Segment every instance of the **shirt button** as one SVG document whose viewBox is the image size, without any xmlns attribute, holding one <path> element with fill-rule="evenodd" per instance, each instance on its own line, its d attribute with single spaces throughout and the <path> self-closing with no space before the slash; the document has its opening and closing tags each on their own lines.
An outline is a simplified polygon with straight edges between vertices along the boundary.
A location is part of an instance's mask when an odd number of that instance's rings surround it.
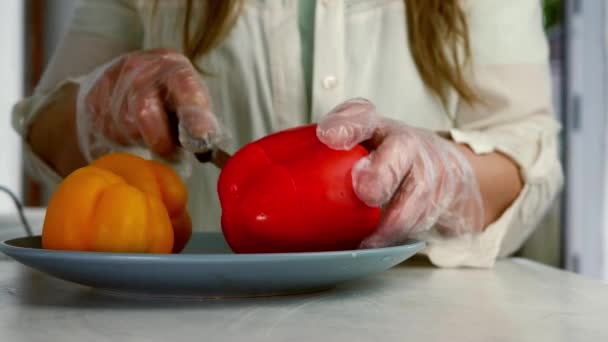
<svg viewBox="0 0 608 342">
<path fill-rule="evenodd" d="M 338 82 L 336 77 L 333 75 L 327 75 L 322 81 L 322 86 L 326 89 L 332 89 L 336 87 L 337 83 Z"/>
</svg>

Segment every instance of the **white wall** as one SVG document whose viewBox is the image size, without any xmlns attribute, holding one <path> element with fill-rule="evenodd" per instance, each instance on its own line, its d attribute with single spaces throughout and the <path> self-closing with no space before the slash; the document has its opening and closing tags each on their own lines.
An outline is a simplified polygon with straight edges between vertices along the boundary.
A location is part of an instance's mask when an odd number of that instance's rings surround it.
<svg viewBox="0 0 608 342">
<path fill-rule="evenodd" d="M 19 136 L 12 130 L 11 119 L 11 109 L 14 103 L 22 97 L 24 60 L 23 51 L 23 0 L 4 0 L 2 4 L 2 10 L 0 14 L 0 42 L 2 49 L 0 56 L 0 80 L 1 84 L 0 93 L 0 184 L 6 185 L 21 196 L 21 149 Z M 0 214 L 15 211 L 13 204 L 5 194 L 0 193 Z"/>
<path fill-rule="evenodd" d="M 577 8 L 570 0 L 568 12 L 570 23 L 568 30 L 569 38 L 568 66 L 569 70 L 567 119 L 568 124 L 565 128 L 568 139 L 566 168 L 568 173 L 567 193 L 566 262 L 567 268 L 591 277 L 608 280 L 608 119 L 608 57 L 607 24 L 608 6 L 605 1 L 587 0 L 580 0 Z"/>
</svg>

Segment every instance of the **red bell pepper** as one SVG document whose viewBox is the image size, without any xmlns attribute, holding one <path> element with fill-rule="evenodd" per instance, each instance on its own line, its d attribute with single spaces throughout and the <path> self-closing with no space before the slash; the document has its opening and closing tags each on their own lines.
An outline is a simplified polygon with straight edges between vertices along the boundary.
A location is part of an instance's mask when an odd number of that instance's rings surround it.
<svg viewBox="0 0 608 342">
<path fill-rule="evenodd" d="M 245 146 L 229 159 L 221 173 L 218 184 L 218 191 L 222 209 L 222 229 L 228 243 L 235 253 L 245 253 L 306 252 L 355 249 L 365 237 L 371 234 L 378 222 L 380 209 L 367 206 L 356 197 L 352 187 L 351 168 L 357 161 L 368 154 L 367 150 L 359 145 L 348 151 L 338 151 L 330 149 L 319 141 L 316 135 L 316 124 L 275 133 Z"/>
</svg>

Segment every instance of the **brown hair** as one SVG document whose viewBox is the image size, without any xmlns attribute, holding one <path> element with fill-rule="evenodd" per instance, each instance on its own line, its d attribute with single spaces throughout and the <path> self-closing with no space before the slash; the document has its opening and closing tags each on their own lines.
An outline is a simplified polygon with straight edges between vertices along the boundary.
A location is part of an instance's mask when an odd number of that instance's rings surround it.
<svg viewBox="0 0 608 342">
<path fill-rule="evenodd" d="M 214 0 L 198 1 L 196 5 L 201 4 L 201 8 L 194 9 L 193 0 L 187 0 L 186 5 L 182 31 L 183 31 L 183 40 L 184 54 L 192 60 L 205 54 L 218 45 L 231 28 L 239 12 L 243 1 L 237 0 Z M 196 24 L 193 31 L 191 25 L 193 18 Z"/>
<path fill-rule="evenodd" d="M 434 95 L 447 107 L 448 88 L 454 89 L 463 100 L 469 104 L 479 99 L 472 87 L 467 81 L 465 75 L 465 69 L 470 59 L 471 54 L 466 17 L 460 5 L 460 0 L 404 0 L 406 5 L 407 27 L 410 48 L 419 73 L 425 84 Z M 229 31 L 238 15 L 243 0 L 218 0 L 196 1 L 204 7 L 195 10 L 193 0 L 186 0 L 186 8 L 183 26 L 183 41 L 185 54 L 192 60 L 205 54 L 218 45 Z M 195 19 L 197 24 L 192 31 L 191 25 L 194 15 L 200 15 Z"/>
</svg>

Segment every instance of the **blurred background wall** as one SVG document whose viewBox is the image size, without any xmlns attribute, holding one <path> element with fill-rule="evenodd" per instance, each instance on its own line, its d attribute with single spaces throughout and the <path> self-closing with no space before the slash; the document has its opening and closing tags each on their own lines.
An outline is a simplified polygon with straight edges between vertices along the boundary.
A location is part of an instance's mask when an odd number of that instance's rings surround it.
<svg viewBox="0 0 608 342">
<path fill-rule="evenodd" d="M 0 126 L 0 183 L 7 186 L 21 196 L 22 192 L 21 149 L 20 140 L 10 124 L 10 114 L 13 104 L 23 96 L 24 47 L 24 10 L 22 0 L 7 0 L 3 2 L 3 15 L 0 21 L 0 40 L 3 44 L 3 48 L 0 54 L 0 79 L 2 83 L 2 91 L 0 91 L 0 118 L 2 122 Z M 6 195 L 0 193 L 0 214 L 14 211 L 14 205 Z"/>
</svg>

